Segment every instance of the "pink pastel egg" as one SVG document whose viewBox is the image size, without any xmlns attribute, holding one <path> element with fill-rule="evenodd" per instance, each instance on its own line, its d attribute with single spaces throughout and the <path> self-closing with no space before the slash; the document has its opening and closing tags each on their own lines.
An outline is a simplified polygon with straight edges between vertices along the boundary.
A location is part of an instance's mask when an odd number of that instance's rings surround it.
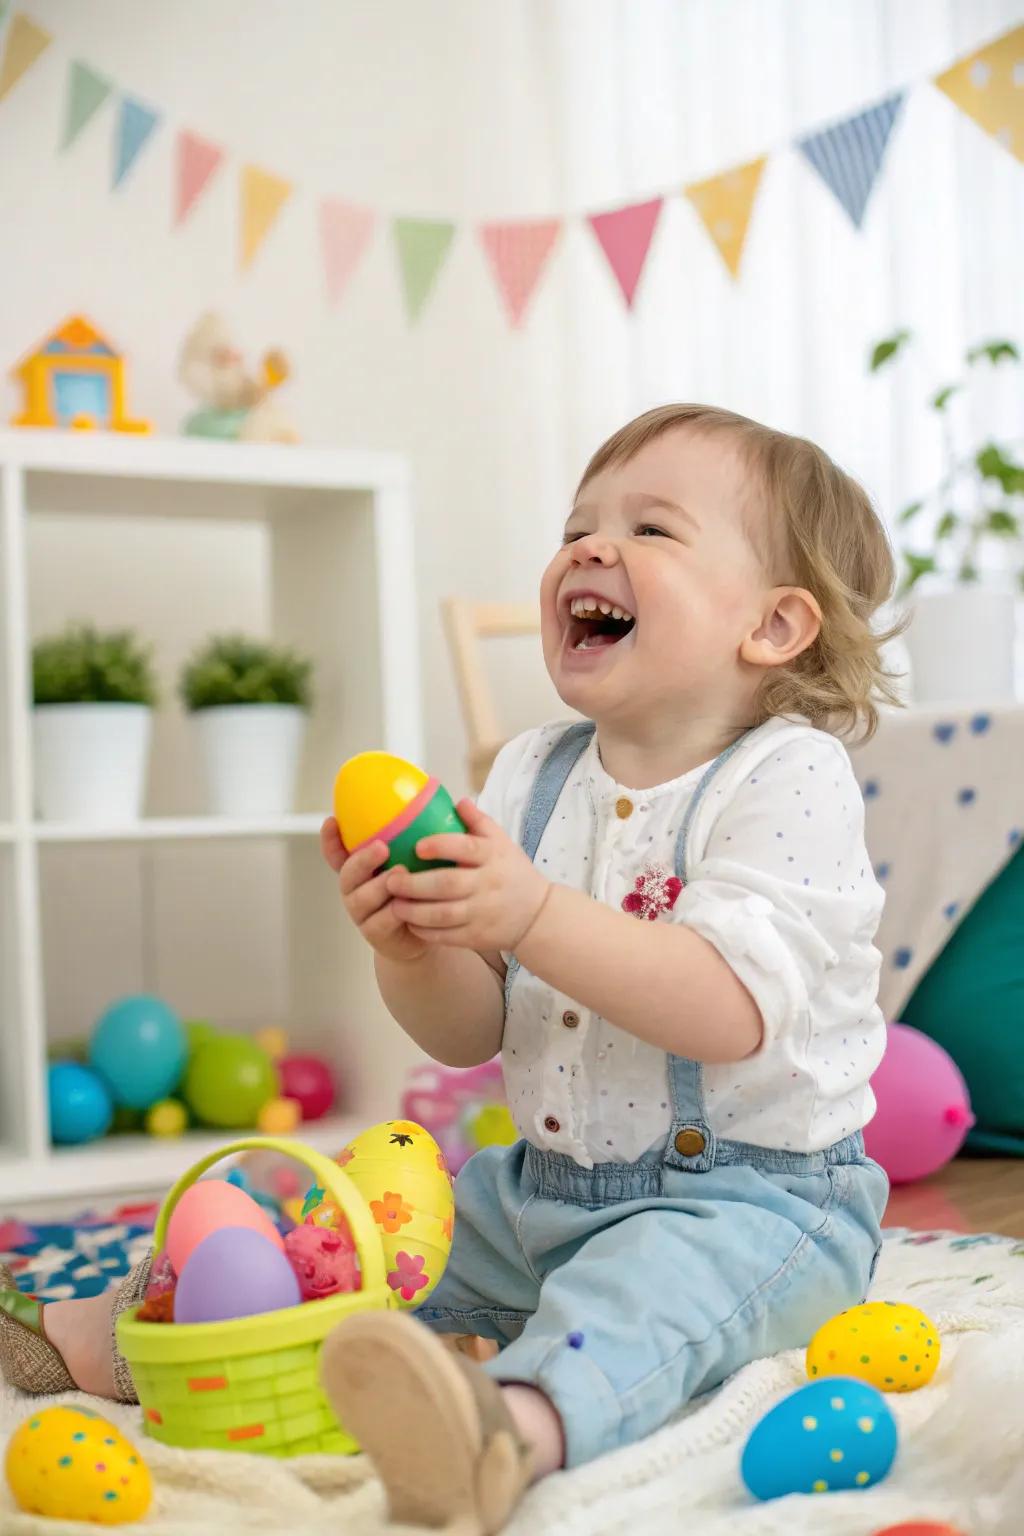
<svg viewBox="0 0 1024 1536">
<path fill-rule="evenodd" d="M 239 1187 L 219 1178 L 200 1180 L 186 1190 L 176 1205 L 169 1222 L 166 1241 L 166 1252 L 175 1271 L 179 1277 L 194 1249 L 213 1233 L 225 1227 L 246 1228 L 258 1233 L 283 1252 L 283 1239 L 261 1206 Z"/>
</svg>

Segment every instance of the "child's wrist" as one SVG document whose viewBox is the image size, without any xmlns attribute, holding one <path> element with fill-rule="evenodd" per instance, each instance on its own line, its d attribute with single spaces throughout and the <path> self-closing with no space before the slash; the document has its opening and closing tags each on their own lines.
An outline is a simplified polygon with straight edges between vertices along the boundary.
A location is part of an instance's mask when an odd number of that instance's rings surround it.
<svg viewBox="0 0 1024 1536">
<path fill-rule="evenodd" d="M 540 902 L 529 922 L 517 941 L 510 946 L 510 952 L 514 954 L 520 963 L 531 969 L 526 954 L 543 942 L 550 915 L 557 906 L 556 887 L 553 882 L 545 881 L 545 888 Z"/>
</svg>

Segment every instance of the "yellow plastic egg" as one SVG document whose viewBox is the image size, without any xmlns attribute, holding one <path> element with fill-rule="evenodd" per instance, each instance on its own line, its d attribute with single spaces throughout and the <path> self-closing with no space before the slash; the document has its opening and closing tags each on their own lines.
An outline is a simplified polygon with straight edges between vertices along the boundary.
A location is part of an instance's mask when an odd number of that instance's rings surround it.
<svg viewBox="0 0 1024 1536">
<path fill-rule="evenodd" d="M 9 1441 L 5 1461 L 6 1476 L 17 1505 L 24 1511 L 55 1519 L 78 1520 L 107 1525 L 125 1524 L 142 1519 L 152 1500 L 152 1484 L 149 1469 L 134 1447 L 112 1423 L 85 1409 L 67 1406 L 43 1409 L 24 1422 Z"/>
<path fill-rule="evenodd" d="M 388 1282 L 400 1307 L 416 1308 L 426 1300 L 442 1275 L 451 1249 L 454 1219 L 454 1198 L 446 1161 L 436 1141 L 422 1126 L 410 1121 L 396 1120 L 376 1125 L 359 1134 L 338 1156 L 337 1161 L 367 1201 L 381 1236 Z"/>
<path fill-rule="evenodd" d="M 334 787 L 334 810 L 344 846 L 352 851 L 376 836 L 390 824 L 398 820 L 429 784 L 429 775 L 414 765 L 394 755 L 377 751 L 363 752 L 348 760 L 338 772 Z"/>
<path fill-rule="evenodd" d="M 829 1320 L 816 1332 L 807 1349 L 806 1366 L 809 1377 L 850 1376 L 865 1380 L 881 1391 L 899 1393 L 913 1391 L 928 1383 L 938 1367 L 941 1349 L 938 1329 L 918 1308 L 903 1303 L 869 1302 L 848 1310 Z"/>
</svg>

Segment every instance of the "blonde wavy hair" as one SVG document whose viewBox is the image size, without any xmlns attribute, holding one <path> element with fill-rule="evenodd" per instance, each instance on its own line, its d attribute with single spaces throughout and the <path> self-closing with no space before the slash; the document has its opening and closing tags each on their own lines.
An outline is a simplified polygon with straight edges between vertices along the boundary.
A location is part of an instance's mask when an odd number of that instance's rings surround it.
<svg viewBox="0 0 1024 1536">
<path fill-rule="evenodd" d="M 748 531 L 772 584 L 798 586 L 810 592 L 820 606 L 823 621 L 817 639 L 790 663 L 768 672 L 757 696 L 757 724 L 773 716 L 800 715 L 836 735 L 869 738 L 877 728 L 880 703 L 899 704 L 895 676 L 884 668 L 880 648 L 902 630 L 902 623 L 880 632 L 872 628 L 872 617 L 891 595 L 897 570 L 887 534 L 864 489 L 813 443 L 720 408 L 693 404 L 672 404 L 650 410 L 618 430 L 592 455 L 576 494 L 605 467 L 626 462 L 652 440 L 675 428 L 730 436 L 755 477 L 760 496 L 754 497 L 761 515 L 752 520 Z"/>
</svg>

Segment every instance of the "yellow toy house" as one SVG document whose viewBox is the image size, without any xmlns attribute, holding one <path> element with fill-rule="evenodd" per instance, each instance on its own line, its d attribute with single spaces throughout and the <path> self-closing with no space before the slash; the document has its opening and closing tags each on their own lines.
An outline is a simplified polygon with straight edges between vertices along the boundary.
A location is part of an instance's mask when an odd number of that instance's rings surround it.
<svg viewBox="0 0 1024 1536">
<path fill-rule="evenodd" d="M 59 427 L 75 429 L 144 433 L 151 431 L 151 424 L 125 416 L 125 361 L 88 321 L 79 316 L 69 319 L 11 372 L 25 390 L 24 411 L 11 422 L 16 427 Z"/>
</svg>

